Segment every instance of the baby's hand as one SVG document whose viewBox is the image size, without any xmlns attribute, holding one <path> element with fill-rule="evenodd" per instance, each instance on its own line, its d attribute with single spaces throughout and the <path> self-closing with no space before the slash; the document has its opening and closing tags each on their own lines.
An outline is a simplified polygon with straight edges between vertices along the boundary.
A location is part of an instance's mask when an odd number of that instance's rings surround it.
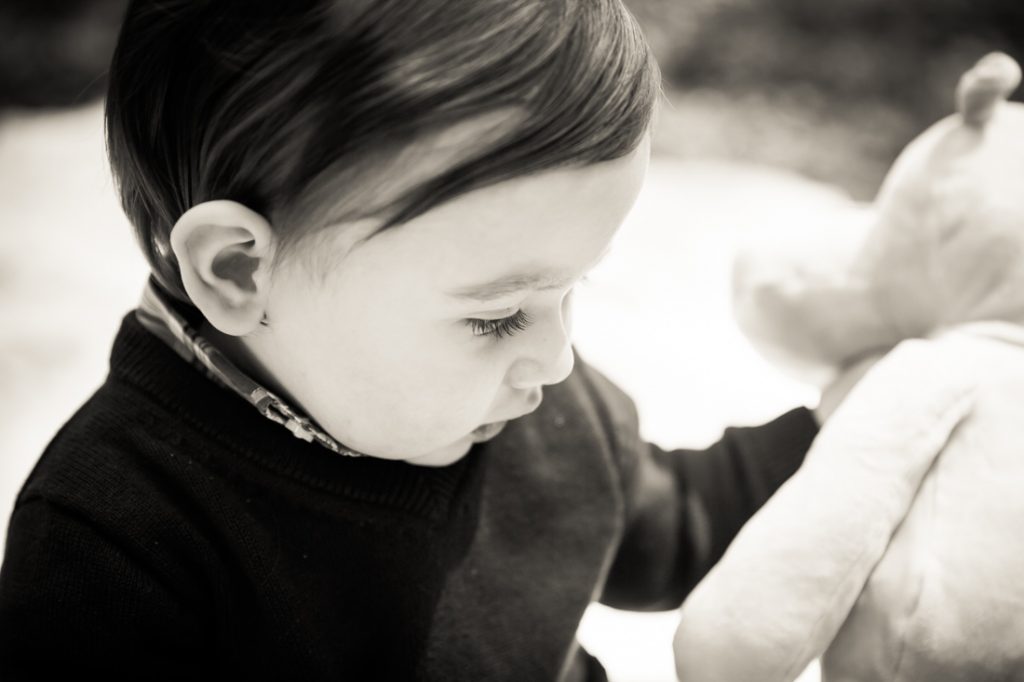
<svg viewBox="0 0 1024 682">
<path fill-rule="evenodd" d="M 886 356 L 859 369 L 863 375 L 819 433 L 802 466 L 746 524 L 721 559 L 684 602 L 674 644 L 678 676 L 685 682 L 791 682 L 831 643 L 912 502 L 921 481 L 956 426 L 971 409 L 974 375 L 953 344 L 938 340 L 905 340 Z"/>
</svg>

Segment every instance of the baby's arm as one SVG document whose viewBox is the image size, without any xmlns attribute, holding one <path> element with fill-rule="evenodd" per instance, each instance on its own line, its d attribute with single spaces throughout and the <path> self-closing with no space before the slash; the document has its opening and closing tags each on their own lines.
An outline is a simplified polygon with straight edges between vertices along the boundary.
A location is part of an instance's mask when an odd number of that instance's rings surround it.
<svg viewBox="0 0 1024 682">
<path fill-rule="evenodd" d="M 78 679 L 94 672 L 99 679 L 196 680 L 213 672 L 203 665 L 203 626 L 196 617 L 133 552 L 66 507 L 37 497 L 20 503 L 11 516 L 3 565 L 0 571 L 0 679 L 10 682 L 45 679 Z"/>
<path fill-rule="evenodd" d="M 603 400 L 613 426 L 626 509 L 625 530 L 600 601 L 612 607 L 635 610 L 665 610 L 675 608 L 721 556 L 742 525 L 800 465 L 819 428 L 810 410 L 798 407 L 759 427 L 728 427 L 719 441 L 705 450 L 677 449 L 667 451 L 640 438 L 637 410 L 631 398 L 598 371 L 588 367 L 592 385 Z"/>
</svg>

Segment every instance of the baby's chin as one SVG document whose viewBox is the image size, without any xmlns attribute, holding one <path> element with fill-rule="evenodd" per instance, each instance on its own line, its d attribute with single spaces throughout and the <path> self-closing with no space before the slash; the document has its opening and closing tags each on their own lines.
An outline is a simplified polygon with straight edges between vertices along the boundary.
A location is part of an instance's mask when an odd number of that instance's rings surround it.
<svg viewBox="0 0 1024 682">
<path fill-rule="evenodd" d="M 419 455 L 400 459 L 407 463 L 418 466 L 431 467 L 444 467 L 455 463 L 467 455 L 471 450 L 474 444 L 491 440 L 497 437 L 507 426 L 508 422 L 497 422 L 481 426 L 459 439 L 437 449 Z"/>
<path fill-rule="evenodd" d="M 419 456 L 406 459 L 408 463 L 420 466 L 440 467 L 452 464 L 466 456 L 471 449 L 474 443 L 487 441 L 493 439 L 505 429 L 507 422 L 498 422 L 482 426 L 449 445 Z"/>
<path fill-rule="evenodd" d="M 414 457 L 405 460 L 407 463 L 418 466 L 431 467 L 441 467 L 453 464 L 467 455 L 474 443 L 473 439 L 467 436 L 445 447 Z"/>
</svg>

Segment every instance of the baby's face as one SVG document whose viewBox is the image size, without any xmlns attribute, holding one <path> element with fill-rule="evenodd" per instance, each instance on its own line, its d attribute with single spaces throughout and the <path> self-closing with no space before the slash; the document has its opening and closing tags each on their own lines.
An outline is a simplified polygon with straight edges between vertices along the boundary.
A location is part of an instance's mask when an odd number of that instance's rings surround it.
<svg viewBox="0 0 1024 682">
<path fill-rule="evenodd" d="M 445 466 L 463 457 L 481 436 L 472 434 L 481 425 L 515 419 L 537 409 L 545 386 L 565 380 L 574 366 L 570 344 L 572 287 L 601 259 L 639 193 L 650 157 L 648 138 L 628 157 L 582 168 L 560 169 L 515 179 L 465 194 L 349 250 L 352 237 L 360 234 L 359 225 L 324 233 L 313 256 L 333 265 L 314 275 L 296 257 L 273 272 L 267 310 L 271 325 L 251 340 L 251 346 L 281 388 L 326 430 L 346 446 L 374 456 L 430 466 Z M 474 289 L 497 278 L 546 272 L 545 283 L 513 282 L 485 298 L 473 298 Z"/>
</svg>

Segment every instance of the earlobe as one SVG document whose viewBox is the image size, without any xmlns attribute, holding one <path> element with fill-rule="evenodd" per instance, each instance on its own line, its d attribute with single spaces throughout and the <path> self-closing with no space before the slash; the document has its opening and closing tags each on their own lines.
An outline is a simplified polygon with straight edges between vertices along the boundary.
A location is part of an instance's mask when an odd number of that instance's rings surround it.
<svg viewBox="0 0 1024 682">
<path fill-rule="evenodd" d="M 264 217 L 235 201 L 217 200 L 198 204 L 182 215 L 171 230 L 170 243 L 178 262 L 185 291 L 211 324 L 226 335 L 241 336 L 257 329 L 265 311 L 269 286 L 269 270 L 274 242 L 272 228 Z"/>
</svg>

